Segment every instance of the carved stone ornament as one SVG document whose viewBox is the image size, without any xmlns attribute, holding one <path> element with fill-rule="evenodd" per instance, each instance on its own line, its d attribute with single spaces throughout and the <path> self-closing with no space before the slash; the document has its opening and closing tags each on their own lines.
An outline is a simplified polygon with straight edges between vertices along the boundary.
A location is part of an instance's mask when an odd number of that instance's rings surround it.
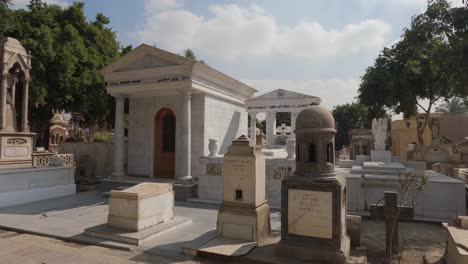
<svg viewBox="0 0 468 264">
<path fill-rule="evenodd" d="M 7 140 L 7 144 L 14 145 L 20 145 L 25 144 L 28 142 L 25 139 L 21 138 L 11 138 Z"/>
</svg>

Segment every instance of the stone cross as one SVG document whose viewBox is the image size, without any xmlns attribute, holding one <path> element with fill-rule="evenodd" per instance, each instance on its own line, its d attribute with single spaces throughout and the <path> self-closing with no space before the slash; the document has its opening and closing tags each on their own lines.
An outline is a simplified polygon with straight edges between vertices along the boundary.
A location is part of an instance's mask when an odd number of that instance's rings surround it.
<svg viewBox="0 0 468 264">
<path fill-rule="evenodd" d="M 374 142 L 375 148 L 375 150 L 385 150 L 385 142 L 387 135 L 387 119 L 385 118 L 381 118 L 377 119 L 373 119 L 372 124 L 372 132 L 374 137 L 375 143 Z"/>
</svg>

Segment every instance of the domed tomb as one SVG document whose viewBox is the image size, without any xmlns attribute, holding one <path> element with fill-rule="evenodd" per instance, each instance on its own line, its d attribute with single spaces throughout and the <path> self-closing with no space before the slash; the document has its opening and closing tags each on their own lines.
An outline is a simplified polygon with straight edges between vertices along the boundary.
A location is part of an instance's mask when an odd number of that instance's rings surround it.
<svg viewBox="0 0 468 264">
<path fill-rule="evenodd" d="M 334 150 L 334 136 L 336 132 L 334 119 L 331 113 L 327 108 L 314 104 L 301 111 L 298 115 L 296 122 L 296 127 L 295 131 L 296 137 L 296 175 L 301 176 L 319 177 L 334 176 L 335 159 Z"/>
<path fill-rule="evenodd" d="M 283 258 L 295 258 L 316 263 L 339 264 L 345 264 L 349 256 L 350 240 L 346 230 L 346 180 L 343 176 L 335 174 L 334 166 L 334 136 L 336 132 L 334 118 L 329 110 L 316 104 L 312 104 L 300 112 L 297 117 L 295 130 L 296 138 L 296 169 L 295 173 L 282 182 L 281 197 L 282 206 L 281 217 L 281 239 L 276 248 L 277 255 Z"/>
</svg>

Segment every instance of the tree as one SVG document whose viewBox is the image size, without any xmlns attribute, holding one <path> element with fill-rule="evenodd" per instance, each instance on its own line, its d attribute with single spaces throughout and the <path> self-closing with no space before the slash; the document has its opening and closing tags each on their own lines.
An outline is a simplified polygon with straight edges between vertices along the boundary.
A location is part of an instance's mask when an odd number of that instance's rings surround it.
<svg viewBox="0 0 468 264">
<path fill-rule="evenodd" d="M 133 46 L 131 45 L 129 45 L 125 47 L 121 46 L 121 55 L 125 55 L 126 54 L 132 50 L 133 50 Z"/>
<path fill-rule="evenodd" d="M 196 61 L 197 59 L 197 58 L 194 52 L 190 49 L 186 49 L 184 52 L 185 57 L 187 57 L 188 58 Z"/>
<path fill-rule="evenodd" d="M 466 18 L 468 10 L 452 9 L 445 0 L 434 0 L 425 13 L 413 17 L 410 28 L 405 29 L 401 40 L 390 48 L 385 48 L 378 57 L 373 65 L 366 70 L 359 89 L 359 102 L 367 106 L 373 111 L 385 107 L 391 108 L 397 113 L 403 113 L 405 118 L 415 117 L 418 112 L 418 106 L 424 113 L 424 122 L 418 128 L 418 144 L 423 144 L 423 132 L 428 124 L 431 110 L 439 99 L 464 94 L 466 89 L 466 68 L 460 60 L 460 56 L 464 50 L 460 43 L 468 43 L 461 41 L 463 33 L 462 26 L 455 23 L 455 18 L 459 19 L 461 15 L 454 14 L 461 11 Z M 428 106 L 420 104 L 422 100 L 428 101 Z"/>
<path fill-rule="evenodd" d="M 435 108 L 437 112 L 440 112 L 446 115 L 456 115 L 463 114 L 467 112 L 468 112 L 468 107 L 466 106 L 464 101 L 460 98 L 455 97 L 451 99 L 446 99 L 445 102 Z"/>
<path fill-rule="evenodd" d="M 84 3 L 75 3 L 65 8 L 55 5 L 49 5 L 39 0 L 32 0 L 29 5 L 29 9 L 8 10 L 13 26 L 6 29 L 1 35 L 17 38 L 32 54 L 32 61 L 30 99 L 30 125 L 32 130 L 38 133 L 38 144 L 47 145 L 49 120 L 53 109 L 64 109 L 68 111 L 82 112 L 88 125 L 95 121 L 112 123 L 113 108 L 114 100 L 106 92 L 103 78 L 99 70 L 116 59 L 119 55 L 115 33 L 107 26 L 109 19 L 102 14 L 97 14 L 95 21 L 89 22 L 83 11 Z M 1 23 L 4 18 L 0 18 Z"/>
<path fill-rule="evenodd" d="M 197 58 L 194 52 L 190 49 L 186 49 L 184 52 L 185 57 L 186 57 L 195 61 L 197 61 L 203 64 L 206 64 L 204 60 L 197 60 Z"/>
<path fill-rule="evenodd" d="M 372 112 L 365 106 L 361 104 L 353 102 L 352 104 L 336 105 L 332 111 L 332 113 L 336 123 L 336 128 L 337 132 L 335 136 L 335 146 L 336 150 L 340 150 L 343 145 L 349 145 L 349 138 L 348 134 L 350 129 L 365 128 L 370 128 L 373 118 L 378 118 L 387 116 L 386 111 L 381 109 L 377 113 Z"/>
</svg>

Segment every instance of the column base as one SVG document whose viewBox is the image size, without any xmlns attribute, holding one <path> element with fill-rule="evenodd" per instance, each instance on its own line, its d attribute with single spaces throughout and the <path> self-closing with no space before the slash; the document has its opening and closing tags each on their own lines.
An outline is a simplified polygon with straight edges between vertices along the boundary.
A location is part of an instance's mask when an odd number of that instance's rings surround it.
<svg viewBox="0 0 468 264">
<path fill-rule="evenodd" d="M 191 176 L 182 176 L 184 177 L 180 177 L 176 178 L 177 181 L 181 183 L 185 183 L 189 184 L 194 182 L 194 178 Z"/>
<path fill-rule="evenodd" d="M 118 172 L 114 172 L 111 174 L 111 178 L 121 178 L 127 176 L 125 175 L 127 174 Z"/>
</svg>

